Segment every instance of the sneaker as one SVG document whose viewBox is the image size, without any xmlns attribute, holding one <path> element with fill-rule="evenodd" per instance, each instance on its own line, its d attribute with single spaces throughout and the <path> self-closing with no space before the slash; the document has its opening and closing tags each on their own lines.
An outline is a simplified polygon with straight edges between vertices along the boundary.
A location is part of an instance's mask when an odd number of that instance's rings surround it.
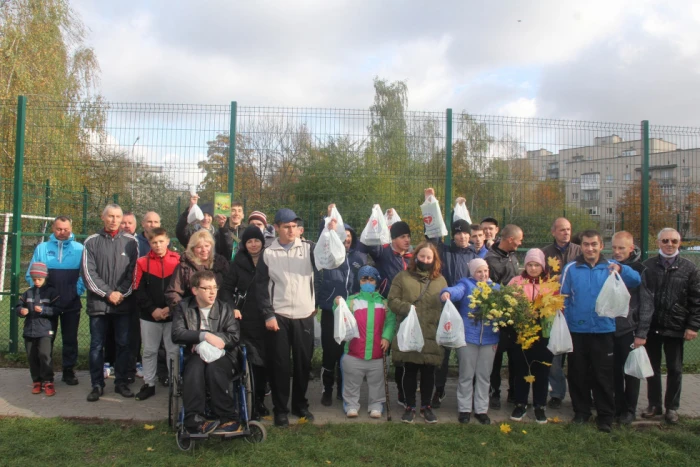
<svg viewBox="0 0 700 467">
<path fill-rule="evenodd" d="M 108 377 L 114 377 L 115 373 L 115 369 L 114 367 L 110 365 L 108 368 L 108 373 L 109 371 Z"/>
<path fill-rule="evenodd" d="M 576 413 L 572 421 L 572 423 L 577 424 L 583 424 L 587 423 L 590 419 L 590 415 L 585 415 L 580 413 Z"/>
<path fill-rule="evenodd" d="M 43 388 L 45 395 L 48 397 L 54 396 L 56 392 L 55 393 L 54 383 L 52 382 L 48 382 L 44 383 Z"/>
<path fill-rule="evenodd" d="M 62 381 L 66 383 L 68 385 L 76 385 L 78 384 L 78 380 L 72 368 L 64 368 L 63 370 L 62 377 Z"/>
<path fill-rule="evenodd" d="M 135 376 L 139 378 L 143 378 L 143 367 L 142 363 L 138 362 L 136 364 L 136 371 Z"/>
<path fill-rule="evenodd" d="M 312 413 L 307 409 L 309 408 L 304 408 L 297 411 L 292 411 L 291 413 L 296 416 L 300 418 L 304 418 L 309 422 L 313 422 L 315 418 L 314 417 Z"/>
<path fill-rule="evenodd" d="M 155 395 L 155 386 L 151 386 L 147 384 L 144 384 L 136 395 L 134 400 L 141 401 L 145 400 L 150 397 Z"/>
<path fill-rule="evenodd" d="M 519 404 L 517 405 L 516 405 L 510 417 L 511 420 L 516 421 L 521 421 L 525 415 L 526 413 L 526 406 Z"/>
<path fill-rule="evenodd" d="M 636 420 L 636 416 L 634 413 L 630 412 L 626 412 L 620 416 L 619 417 L 618 422 L 622 425 L 629 425 L 635 421 Z"/>
<path fill-rule="evenodd" d="M 403 423 L 407 423 L 411 424 L 414 422 L 415 416 L 415 409 L 409 407 L 407 408 L 406 408 L 402 417 L 401 420 Z"/>
<path fill-rule="evenodd" d="M 431 402 L 431 407 L 434 408 L 439 408 L 441 407 L 441 403 L 444 399 L 446 395 L 444 388 L 436 388 L 435 392 L 433 395 Z"/>
<path fill-rule="evenodd" d="M 243 431 L 243 425 L 236 421 L 229 421 L 218 426 L 212 434 L 227 434 L 239 432 Z"/>
<path fill-rule="evenodd" d="M 332 390 L 325 390 L 322 395 L 321 402 L 322 405 L 327 407 L 332 405 Z"/>
<path fill-rule="evenodd" d="M 42 391 L 42 383 L 40 382 L 34 382 L 32 386 L 32 394 L 40 394 Z"/>
<path fill-rule="evenodd" d="M 501 405 L 500 396 L 491 396 L 489 402 L 489 407 L 492 409 L 496 410 L 500 410 L 501 409 Z"/>
<path fill-rule="evenodd" d="M 159 377 L 159 382 L 160 382 L 162 386 L 166 387 L 170 387 L 169 386 L 170 381 L 168 376 L 163 376 L 165 377 Z"/>
<path fill-rule="evenodd" d="M 381 418 L 382 416 L 382 412 L 378 410 L 371 410 L 369 413 L 370 418 L 377 419 Z"/>
<path fill-rule="evenodd" d="M 644 410 L 641 414 L 642 418 L 654 418 L 654 417 L 662 414 L 662 410 L 661 407 L 653 406 L 649 406 L 648 408 Z"/>
<path fill-rule="evenodd" d="M 433 424 L 438 422 L 437 418 L 432 411 L 431 406 L 425 406 L 427 407 L 422 407 L 420 410 L 420 414 L 424 419 L 426 423 Z"/>
<path fill-rule="evenodd" d="M 474 416 L 480 424 L 485 425 L 490 425 L 491 421 L 487 414 L 475 414 Z"/>
<path fill-rule="evenodd" d="M 94 387 L 93 387 L 91 392 L 89 393 L 87 397 L 87 401 L 91 402 L 98 401 L 101 395 L 102 397 L 103 393 L 103 388 L 98 386 Z"/>
<path fill-rule="evenodd" d="M 200 434 L 202 435 L 211 433 L 216 430 L 220 423 L 218 420 L 208 420 L 203 422 L 197 426 L 193 428 L 187 428 L 187 431 L 192 434 Z"/>
<path fill-rule="evenodd" d="M 350 409 L 346 412 L 346 416 L 349 418 L 357 418 L 358 416 L 358 411 L 355 409 Z"/>
<path fill-rule="evenodd" d="M 287 414 L 281 413 L 279 413 L 274 415 L 274 425 L 278 427 L 287 427 L 289 426 L 289 422 Z"/>
<path fill-rule="evenodd" d="M 126 384 L 121 384 L 116 386 L 115 387 L 115 393 L 119 394 L 126 398 L 129 398 L 134 397 L 134 394 Z"/>
<path fill-rule="evenodd" d="M 110 364 L 107 362 L 105 362 L 103 366 L 103 375 L 104 379 L 106 379 L 110 377 Z"/>
<path fill-rule="evenodd" d="M 471 412 L 459 412 L 458 417 L 458 422 L 464 424 L 466 424 L 470 422 L 471 414 Z"/>
<path fill-rule="evenodd" d="M 271 393 L 271 387 L 269 382 L 266 382 L 265 387 L 265 396 L 269 396 Z"/>
<path fill-rule="evenodd" d="M 597 426 L 598 431 L 605 433 L 611 433 L 612 429 L 610 424 L 608 423 L 603 422 L 599 422 L 598 421 Z"/>
<path fill-rule="evenodd" d="M 560 409 L 562 405 L 562 399 L 554 397 L 551 397 L 548 403 L 548 407 L 555 410 Z"/>
<path fill-rule="evenodd" d="M 535 407 L 534 411 L 536 422 L 539 424 L 545 424 L 547 423 L 547 419 L 544 407 Z"/>
<path fill-rule="evenodd" d="M 509 390 L 507 398 L 507 403 L 512 404 L 516 404 L 516 402 L 514 397 Z"/>
<path fill-rule="evenodd" d="M 667 410 L 664 418 L 667 423 L 672 424 L 678 424 L 679 422 L 679 416 L 677 411 L 675 410 Z"/>
</svg>

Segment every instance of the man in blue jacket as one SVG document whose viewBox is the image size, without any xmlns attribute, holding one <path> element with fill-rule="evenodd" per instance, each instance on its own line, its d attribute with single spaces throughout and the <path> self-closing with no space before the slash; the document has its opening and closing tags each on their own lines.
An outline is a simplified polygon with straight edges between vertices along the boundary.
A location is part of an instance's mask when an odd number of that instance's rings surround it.
<svg viewBox="0 0 700 467">
<path fill-rule="evenodd" d="M 38 262 L 46 264 L 49 272 L 48 279 L 48 284 L 57 290 L 60 298 L 56 305 L 57 311 L 51 319 L 53 328 L 54 341 L 60 320 L 62 340 L 62 364 L 63 368 L 62 379 L 67 385 L 77 385 L 78 381 L 74 372 L 74 367 L 77 361 L 78 351 L 78 333 L 81 305 L 80 296 L 85 290 L 80 274 L 80 267 L 83 250 L 83 245 L 76 241 L 72 232 L 72 220 L 65 216 L 57 216 L 54 221 L 52 228 L 53 232 L 48 241 L 41 243 L 36 247 L 25 277 L 30 286 L 34 285 L 29 273 L 32 264 Z"/>
<path fill-rule="evenodd" d="M 568 378 L 570 394 L 575 414 L 574 423 L 587 423 L 591 416 L 591 390 L 595 400 L 598 430 L 610 433 L 615 412 L 614 391 L 614 336 L 616 328 L 615 318 L 599 317 L 595 310 L 597 297 L 609 275 L 614 271 L 619 273 L 623 281 L 628 288 L 638 287 L 641 283 L 640 274 L 631 267 L 607 260 L 602 256 L 603 242 L 600 233 L 594 230 L 586 230 L 581 235 L 582 254 L 564 267 L 561 277 L 561 293 L 566 296 L 564 312 L 571 335 L 573 346 L 573 352 L 569 354 Z"/>
</svg>

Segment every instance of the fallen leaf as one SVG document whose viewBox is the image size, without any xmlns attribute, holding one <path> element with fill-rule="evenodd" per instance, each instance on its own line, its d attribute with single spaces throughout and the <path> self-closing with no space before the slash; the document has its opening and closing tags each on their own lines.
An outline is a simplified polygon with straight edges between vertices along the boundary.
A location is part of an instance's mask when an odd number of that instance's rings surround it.
<svg viewBox="0 0 700 467">
<path fill-rule="evenodd" d="M 524 377 L 524 380 L 528 383 L 534 383 L 535 381 L 535 376 L 533 375 L 528 375 Z"/>
<path fill-rule="evenodd" d="M 146 451 L 151 452 L 155 451 L 154 448 L 150 447 L 147 447 Z"/>
<path fill-rule="evenodd" d="M 548 418 L 548 421 L 556 424 L 559 423 L 561 423 L 561 419 L 557 416 L 556 416 L 552 418 Z"/>
<path fill-rule="evenodd" d="M 330 460 L 326 460 L 326 464 L 331 464 L 331 461 Z"/>
<path fill-rule="evenodd" d="M 500 426 L 500 431 L 505 434 L 507 434 L 511 432 L 512 430 L 509 424 L 505 423 L 502 423 Z"/>
<path fill-rule="evenodd" d="M 526 430 L 522 430 L 523 435 L 524 434 L 527 434 L 527 431 Z"/>
<path fill-rule="evenodd" d="M 271 416 L 265 416 L 264 415 L 263 420 L 269 421 L 272 421 L 273 417 Z"/>
<path fill-rule="evenodd" d="M 144 424 L 144 430 L 152 430 L 156 427 L 154 425 Z"/>
<path fill-rule="evenodd" d="M 552 365 L 552 363 L 544 362 L 539 362 L 543 365 L 548 366 L 546 367 L 551 367 Z"/>
<path fill-rule="evenodd" d="M 482 442 L 481 445 L 484 446 L 488 444 L 486 442 Z"/>
<path fill-rule="evenodd" d="M 298 420 L 298 424 L 306 424 L 308 423 L 308 419 L 305 417 L 303 417 Z"/>
</svg>

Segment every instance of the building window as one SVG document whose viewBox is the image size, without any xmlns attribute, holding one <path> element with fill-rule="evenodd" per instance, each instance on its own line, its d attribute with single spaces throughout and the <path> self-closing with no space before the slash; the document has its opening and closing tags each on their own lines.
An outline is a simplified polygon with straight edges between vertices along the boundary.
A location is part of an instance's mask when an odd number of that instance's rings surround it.
<svg viewBox="0 0 700 467">
<path fill-rule="evenodd" d="M 607 190 L 606 193 L 606 198 L 610 199 L 611 198 L 613 197 L 613 192 L 611 190 Z"/>
<path fill-rule="evenodd" d="M 606 207 L 606 214 L 613 214 L 613 209 L 612 207 L 608 207 L 607 209 Z"/>
<path fill-rule="evenodd" d="M 588 209 L 588 214 L 591 215 L 598 215 L 598 207 L 593 207 Z"/>
<path fill-rule="evenodd" d="M 688 177 L 690 176 L 690 168 L 682 168 L 682 176 L 687 178 Z"/>
<path fill-rule="evenodd" d="M 580 178 L 576 177 L 571 179 L 571 183 L 578 183 L 576 184 L 580 183 Z"/>
<path fill-rule="evenodd" d="M 613 175 L 607 175 L 606 178 L 606 183 L 613 183 L 614 180 Z"/>
<path fill-rule="evenodd" d="M 572 193 L 572 198 L 574 201 L 578 201 L 579 195 L 578 193 Z"/>
<path fill-rule="evenodd" d="M 630 156 L 635 156 L 637 155 L 637 151 L 634 149 L 630 149 L 628 150 L 622 151 L 622 155 L 623 157 Z"/>
<path fill-rule="evenodd" d="M 662 194 L 666 196 L 675 196 L 676 192 L 675 185 L 663 185 L 662 187 L 661 185 Z"/>
<path fill-rule="evenodd" d="M 655 178 L 662 180 L 669 180 L 673 179 L 673 169 L 660 169 L 662 170 L 655 171 Z"/>
<path fill-rule="evenodd" d="M 582 200 L 585 201 L 595 201 L 599 200 L 599 190 L 586 190 L 582 192 Z"/>
<path fill-rule="evenodd" d="M 613 224 L 612 222 L 608 222 L 607 224 L 606 222 L 606 228 L 608 231 L 612 231 L 613 229 Z"/>
<path fill-rule="evenodd" d="M 625 173 L 624 176 L 624 181 L 630 181 L 631 179 L 631 174 L 629 173 Z"/>
</svg>

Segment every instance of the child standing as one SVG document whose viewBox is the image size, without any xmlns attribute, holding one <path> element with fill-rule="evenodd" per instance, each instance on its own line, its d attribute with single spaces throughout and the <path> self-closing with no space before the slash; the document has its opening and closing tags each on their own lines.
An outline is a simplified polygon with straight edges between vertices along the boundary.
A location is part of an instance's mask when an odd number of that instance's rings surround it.
<svg viewBox="0 0 700 467">
<path fill-rule="evenodd" d="M 490 419 L 487 414 L 489 403 L 490 376 L 499 340 L 499 334 L 493 331 L 492 326 L 485 325 L 483 321 L 477 322 L 467 315 L 473 311 L 470 307 L 470 301 L 469 297 L 477 287 L 477 282 L 486 282 L 493 290 L 497 290 L 501 287 L 489 280 L 489 270 L 487 262 L 479 257 L 470 261 L 468 265 L 471 277 L 462 279 L 454 286 L 443 289 L 440 297 L 442 301 L 452 300 L 457 306 L 464 323 L 466 346 L 457 349 L 459 365 L 459 375 L 457 392 L 458 406 L 458 422 L 469 423 L 473 407 L 476 413 L 475 417 L 481 424 L 490 425 Z"/>
<path fill-rule="evenodd" d="M 346 343 L 345 354 L 341 359 L 344 408 L 348 418 L 357 418 L 360 405 L 359 401 L 361 384 L 366 377 L 369 389 L 368 402 L 368 409 L 370 418 L 381 418 L 385 401 L 384 387 L 383 355 L 388 349 L 395 332 L 396 316 L 389 310 L 386 300 L 375 290 L 380 278 L 379 272 L 372 266 L 364 266 L 357 272 L 361 291 L 348 297 L 347 303 L 357 322 L 360 336 Z M 335 309 L 341 297 L 335 299 Z"/>
<path fill-rule="evenodd" d="M 35 285 L 23 293 L 16 308 L 17 314 L 25 319 L 24 331 L 25 347 L 29 362 L 31 376 L 33 381 L 32 394 L 39 394 L 44 390 L 46 397 L 55 395 L 52 355 L 52 344 L 53 328 L 50 318 L 54 316 L 54 307 L 59 298 L 58 292 L 52 287 L 47 285 L 48 271 L 46 264 L 40 262 L 36 262 L 31 265 L 29 273 Z"/>
</svg>

